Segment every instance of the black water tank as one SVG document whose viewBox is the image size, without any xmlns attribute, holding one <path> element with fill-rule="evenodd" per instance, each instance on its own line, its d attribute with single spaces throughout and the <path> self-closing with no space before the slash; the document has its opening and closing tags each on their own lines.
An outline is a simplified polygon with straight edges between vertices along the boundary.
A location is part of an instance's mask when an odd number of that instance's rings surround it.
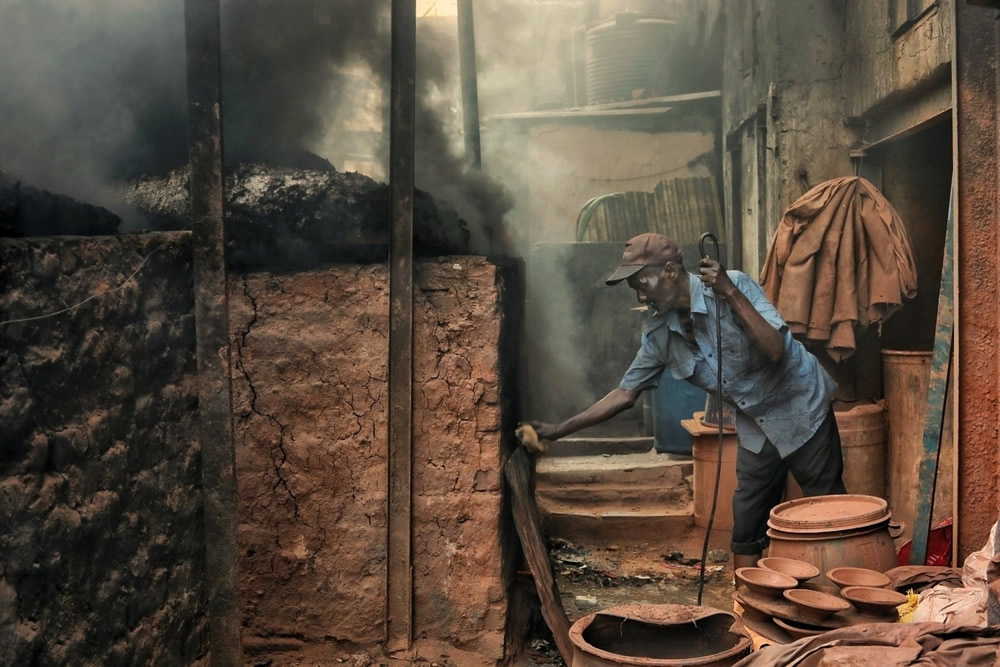
<svg viewBox="0 0 1000 667">
<path fill-rule="evenodd" d="M 586 79 L 588 104 L 598 104 L 633 99 L 633 91 L 647 88 L 651 76 L 664 54 L 676 25 L 673 21 L 636 14 L 624 13 L 607 22 L 589 29 L 586 34 Z"/>
</svg>

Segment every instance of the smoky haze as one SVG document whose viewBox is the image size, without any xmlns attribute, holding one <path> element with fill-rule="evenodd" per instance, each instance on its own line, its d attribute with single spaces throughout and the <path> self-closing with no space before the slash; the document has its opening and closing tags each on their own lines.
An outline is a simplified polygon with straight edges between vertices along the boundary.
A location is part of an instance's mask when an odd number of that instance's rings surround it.
<svg viewBox="0 0 1000 667">
<path fill-rule="evenodd" d="M 122 203 L 121 188 L 126 180 L 144 174 L 161 174 L 186 163 L 188 145 L 183 1 L 179 0 L 0 0 L 0 168 L 40 187 L 106 207 L 126 219 L 123 229 L 143 227 L 145 220 Z M 223 79 L 226 159 L 301 167 L 323 167 L 325 160 L 385 180 L 388 157 L 388 78 L 390 70 L 390 0 L 222 0 Z M 523 214 L 496 175 L 525 184 L 535 183 L 537 168 L 520 152 L 502 158 L 484 144 L 485 174 L 465 168 L 455 16 L 418 20 L 415 185 L 451 205 L 470 225 L 474 250 L 530 257 L 530 229 L 572 222 L 534 219 Z M 493 0 L 475 3 L 480 106 L 483 115 L 573 106 L 572 80 L 568 75 L 570 29 L 585 23 L 588 3 L 581 0 Z M 566 298 L 575 289 L 560 271 L 541 281 L 528 264 L 529 291 L 550 323 L 536 328 L 536 341 L 545 354 L 559 359 L 561 394 L 582 393 L 588 364 L 566 335 L 584 335 L 583 317 Z M 501 125 L 486 129 L 493 145 L 505 144 Z M 365 167 L 354 161 L 358 154 L 371 159 Z M 581 395 L 573 402 L 583 404 L 592 397 Z"/>
<path fill-rule="evenodd" d="M 187 162 L 186 82 L 183 3 L 175 0 L 0 0 L 0 119 L 0 168 L 36 186 L 107 207 L 130 221 L 135 217 L 121 201 L 120 184 L 138 175 L 164 173 Z M 222 1 L 224 128 L 227 161 L 253 161 L 307 168 L 327 167 L 323 151 L 365 153 L 374 160 L 373 176 L 383 176 L 388 154 L 387 115 L 390 63 L 389 0 Z M 419 32 L 418 43 L 418 79 L 416 184 L 452 205 L 470 224 L 476 251 L 493 251 L 488 242 L 513 204 L 501 185 L 465 167 L 459 134 L 458 73 L 453 34 L 448 41 L 433 31 L 454 27 L 454 20 Z M 370 131 L 344 137 L 345 123 L 366 109 L 375 117 Z"/>
</svg>

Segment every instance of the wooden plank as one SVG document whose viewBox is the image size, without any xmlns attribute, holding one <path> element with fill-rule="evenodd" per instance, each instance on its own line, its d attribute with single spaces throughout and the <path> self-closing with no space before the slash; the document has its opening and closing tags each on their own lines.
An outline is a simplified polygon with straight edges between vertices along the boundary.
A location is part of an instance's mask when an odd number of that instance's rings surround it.
<svg viewBox="0 0 1000 667">
<path fill-rule="evenodd" d="M 413 579 L 411 533 L 412 497 L 412 407 L 413 371 L 413 226 L 415 71 L 416 11 L 415 0 L 393 0 L 391 22 L 392 67 L 390 89 L 390 185 L 391 209 L 389 275 L 388 448 L 387 548 L 385 639 L 387 649 L 392 652 L 411 649 L 413 634 Z"/>
<path fill-rule="evenodd" d="M 923 565 L 926 559 L 928 539 L 932 517 L 939 455 L 946 400 L 950 384 L 954 325 L 954 232 L 955 190 L 953 181 L 948 212 L 937 316 L 937 322 L 927 394 L 927 407 L 923 435 L 923 449 L 920 456 L 917 506 L 914 521 L 910 564 Z"/>
<path fill-rule="evenodd" d="M 221 86 L 221 50 L 219 0 L 186 0 L 184 7 L 186 40 L 191 212 L 199 430 L 203 486 L 205 550 L 205 587 L 212 666 L 234 667 L 243 664 L 237 558 L 238 554 L 234 440 L 232 417 L 228 291 L 225 251 L 223 152 Z"/>
<path fill-rule="evenodd" d="M 542 615 L 552 633 L 559 651 L 567 665 L 571 664 L 573 651 L 569 636 L 570 624 L 562 603 L 554 577 L 546 545 L 540 527 L 540 523 L 531 485 L 531 463 L 523 448 L 518 447 L 510 457 L 504 467 L 505 475 L 511 490 L 514 523 L 540 598 Z"/>
</svg>

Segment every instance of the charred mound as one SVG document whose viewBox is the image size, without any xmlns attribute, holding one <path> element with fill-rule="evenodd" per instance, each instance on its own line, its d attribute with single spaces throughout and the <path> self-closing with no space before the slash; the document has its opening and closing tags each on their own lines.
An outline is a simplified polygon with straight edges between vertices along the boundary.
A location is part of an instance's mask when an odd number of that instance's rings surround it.
<svg viewBox="0 0 1000 667">
<path fill-rule="evenodd" d="M 120 218 L 106 209 L 78 201 L 64 195 L 57 194 L 25 184 L 6 172 L 0 171 L 0 237 L 29 237 L 63 235 L 111 235 L 116 233 L 121 222 Z"/>
<path fill-rule="evenodd" d="M 228 166 L 225 175 L 225 190 L 229 264 L 234 269 L 282 271 L 303 270 L 335 262 L 367 262 L 384 260 L 387 256 L 390 210 L 389 186 L 357 173 L 289 168 L 252 163 Z M 184 166 L 160 177 L 144 176 L 130 182 L 125 195 L 126 201 L 147 216 L 154 230 L 175 230 L 190 226 L 189 170 Z M 439 209 L 431 195 L 417 191 L 414 200 L 414 250 L 419 255 L 463 254 L 469 251 L 469 233 L 464 222 L 452 212 Z"/>
</svg>

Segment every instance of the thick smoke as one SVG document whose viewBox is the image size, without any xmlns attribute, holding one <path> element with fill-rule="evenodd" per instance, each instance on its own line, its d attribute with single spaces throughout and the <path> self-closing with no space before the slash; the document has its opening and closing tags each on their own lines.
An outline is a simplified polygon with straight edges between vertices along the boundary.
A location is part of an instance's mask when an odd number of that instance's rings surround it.
<svg viewBox="0 0 1000 667">
<path fill-rule="evenodd" d="M 183 20 L 183 2 L 131 0 L 0 0 L 0 166 L 32 184 L 122 211 L 110 184 L 130 173 L 184 160 L 186 134 Z M 161 139 L 150 142 L 150 134 Z"/>
<path fill-rule="evenodd" d="M 117 186 L 137 175 L 163 173 L 187 161 L 186 85 L 183 1 L 167 0 L 0 0 L 0 91 L 0 167 L 32 184 L 105 206 L 127 217 Z M 390 0 L 222 0 L 225 148 L 228 161 L 256 161 L 306 168 L 329 168 L 324 151 L 374 154 L 376 164 L 387 164 L 388 137 L 385 131 L 346 135 L 343 122 L 374 98 L 377 130 L 386 130 L 390 63 Z M 417 185 L 448 202 L 472 224 L 479 250 L 486 250 L 487 227 L 497 228 L 511 204 L 502 187 L 465 167 L 455 135 L 456 104 L 450 93 L 457 88 L 457 56 L 431 36 L 418 38 Z"/>
</svg>

